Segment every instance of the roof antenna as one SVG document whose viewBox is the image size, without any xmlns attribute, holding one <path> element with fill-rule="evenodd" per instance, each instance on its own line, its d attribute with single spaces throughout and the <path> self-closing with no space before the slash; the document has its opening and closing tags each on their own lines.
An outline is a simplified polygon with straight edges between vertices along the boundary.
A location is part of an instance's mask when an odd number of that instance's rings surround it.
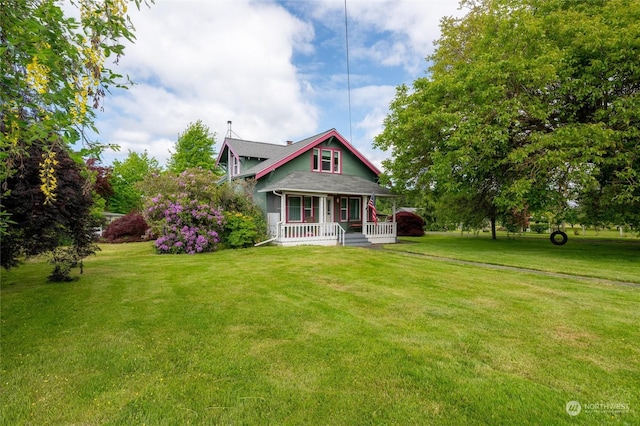
<svg viewBox="0 0 640 426">
<path fill-rule="evenodd" d="M 352 123 L 351 100 L 350 77 L 349 54 L 348 31 L 347 8 L 347 0 L 344 0 L 345 25 L 346 54 L 347 75 L 348 97 L 349 119 L 349 134 L 350 142 L 353 143 L 352 132 Z"/>
<path fill-rule="evenodd" d="M 234 135 L 239 139 L 242 139 L 238 134 L 232 131 L 232 122 L 233 121 L 229 120 L 227 122 L 228 127 L 226 135 L 226 138 L 231 138 L 233 134 Z"/>
</svg>

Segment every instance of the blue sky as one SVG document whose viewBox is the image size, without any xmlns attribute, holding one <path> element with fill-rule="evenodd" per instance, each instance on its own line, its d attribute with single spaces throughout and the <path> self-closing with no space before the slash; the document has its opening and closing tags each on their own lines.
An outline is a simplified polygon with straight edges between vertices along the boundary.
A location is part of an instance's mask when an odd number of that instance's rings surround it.
<svg viewBox="0 0 640 426">
<path fill-rule="evenodd" d="M 372 140 L 382 130 L 382 123 L 398 84 L 410 84 L 417 78 L 425 75 L 427 64 L 424 58 L 433 51 L 433 41 L 439 37 L 439 22 L 442 16 L 461 15 L 456 0 L 347 0 L 351 102 L 351 124 L 349 120 L 344 0 L 158 0 L 150 8 L 132 12 L 137 42 L 128 47 L 116 70 L 129 76 L 137 84 L 129 90 L 113 90 L 104 103 L 104 112 L 98 112 L 99 141 L 121 145 L 121 151 L 105 153 L 105 162 L 124 158 L 129 150 L 140 152 L 145 150 L 164 165 L 177 138 L 192 121 L 201 120 L 216 134 L 217 152 L 227 132 L 227 121 L 231 119 L 233 132 L 244 139 L 276 143 L 299 140 L 334 127 L 359 150 L 377 165 L 389 154 L 372 149 Z"/>
</svg>

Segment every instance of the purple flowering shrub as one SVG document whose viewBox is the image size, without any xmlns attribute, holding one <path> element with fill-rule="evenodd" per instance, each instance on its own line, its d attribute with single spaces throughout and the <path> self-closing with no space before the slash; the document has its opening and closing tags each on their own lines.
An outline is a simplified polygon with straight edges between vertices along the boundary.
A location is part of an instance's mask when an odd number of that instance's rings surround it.
<svg viewBox="0 0 640 426">
<path fill-rule="evenodd" d="M 240 186 L 228 183 L 218 184 L 218 178 L 210 171 L 193 168 L 176 175 L 169 172 L 147 176 L 140 187 L 145 197 L 143 214 L 150 227 L 148 234 L 156 239 L 156 248 L 159 253 L 195 253 L 215 250 L 219 248 L 232 248 L 247 247 L 267 237 L 267 227 L 261 211 L 253 201 L 252 194 L 256 182 L 247 182 Z"/>
<path fill-rule="evenodd" d="M 160 253 L 184 253 L 191 254 L 214 251 L 220 241 L 220 236 L 224 223 L 223 215 L 209 204 L 190 199 L 185 192 L 176 197 L 167 197 L 160 195 L 152 198 L 150 204 L 145 210 L 145 214 L 152 225 L 153 233 L 158 236 L 155 242 L 156 250 Z"/>
</svg>

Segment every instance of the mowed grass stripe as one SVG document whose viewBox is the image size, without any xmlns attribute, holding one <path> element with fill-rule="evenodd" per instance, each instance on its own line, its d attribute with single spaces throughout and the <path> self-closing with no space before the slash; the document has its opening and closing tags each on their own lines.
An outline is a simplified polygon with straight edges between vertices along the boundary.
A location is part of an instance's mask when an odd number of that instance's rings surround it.
<svg viewBox="0 0 640 426">
<path fill-rule="evenodd" d="M 528 235 L 509 238 L 502 234 L 498 240 L 491 240 L 488 235 L 473 236 L 456 233 L 430 233 L 422 237 L 403 237 L 399 240 L 405 244 L 385 245 L 385 249 L 433 256 L 437 257 L 500 265 L 573 275 L 580 277 L 591 277 L 623 282 L 640 283 L 640 239 L 635 237 L 612 239 L 602 239 L 580 236 L 570 236 L 569 242 L 564 246 L 553 246 L 546 235 Z"/>
</svg>

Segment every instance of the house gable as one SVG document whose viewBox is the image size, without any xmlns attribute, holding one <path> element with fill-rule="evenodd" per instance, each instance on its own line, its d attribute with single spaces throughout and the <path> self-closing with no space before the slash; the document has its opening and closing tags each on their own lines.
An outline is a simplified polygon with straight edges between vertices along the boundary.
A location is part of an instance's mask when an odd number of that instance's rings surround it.
<svg viewBox="0 0 640 426">
<path fill-rule="evenodd" d="M 286 153 L 283 157 L 270 162 L 271 163 L 257 166 L 261 170 L 256 170 L 255 178 L 259 179 L 269 173 L 299 157 L 308 152 L 311 154 L 313 149 L 319 146 L 334 146 L 337 148 L 343 148 L 344 152 L 349 154 L 356 158 L 377 177 L 381 172 L 349 143 L 334 129 L 291 145 L 289 146 L 297 148 L 290 153 Z M 302 166 L 296 170 L 309 170 L 311 163 L 311 157 L 306 157 L 307 163 L 307 167 Z"/>
<path fill-rule="evenodd" d="M 339 174 L 358 175 L 375 181 L 381 172 L 334 129 L 330 130 L 289 145 L 282 145 L 226 138 L 220 151 L 217 161 L 218 165 L 226 164 L 227 174 L 231 173 L 231 177 L 255 177 L 258 181 L 268 175 L 270 181 L 275 177 L 281 177 L 294 171 L 315 171 L 319 173 L 325 173 L 321 166 L 314 165 L 314 156 L 331 155 L 332 166 L 330 172 Z M 333 159 L 334 154 L 338 159 Z"/>
<path fill-rule="evenodd" d="M 251 169 L 275 156 L 279 156 L 281 152 L 286 146 L 274 144 L 230 138 L 225 138 L 216 162 L 217 166 L 224 165 L 227 170 L 227 178 L 230 173 L 232 177 L 238 177 L 244 175 L 246 171 Z"/>
</svg>

